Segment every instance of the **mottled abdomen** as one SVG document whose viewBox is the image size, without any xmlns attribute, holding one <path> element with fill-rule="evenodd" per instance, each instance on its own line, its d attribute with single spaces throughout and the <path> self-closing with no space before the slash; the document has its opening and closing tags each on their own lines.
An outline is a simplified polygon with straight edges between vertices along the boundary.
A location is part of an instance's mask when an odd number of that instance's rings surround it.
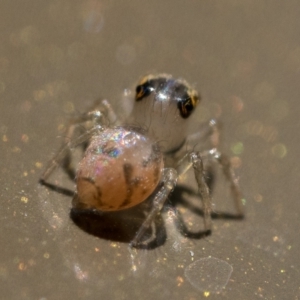
<svg viewBox="0 0 300 300">
<path fill-rule="evenodd" d="M 160 181 L 163 165 L 163 157 L 156 144 L 144 135 L 131 129 L 119 128 L 106 129 L 106 130 L 93 138 L 78 168 L 76 181 L 77 185 L 77 194 L 73 202 L 73 207 L 84 209 L 97 209 L 103 211 L 111 211 L 125 209 L 136 205 L 142 202 L 150 196 Z"/>
</svg>

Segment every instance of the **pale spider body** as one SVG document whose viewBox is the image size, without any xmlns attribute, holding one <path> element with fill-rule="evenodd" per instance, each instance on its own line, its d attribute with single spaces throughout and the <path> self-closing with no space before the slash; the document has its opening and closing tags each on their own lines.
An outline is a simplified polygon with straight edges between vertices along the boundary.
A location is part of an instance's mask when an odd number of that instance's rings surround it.
<svg viewBox="0 0 300 300">
<path fill-rule="evenodd" d="M 243 216 L 241 194 L 228 158 L 217 150 L 217 139 L 212 137 L 218 136 L 218 128 L 214 119 L 203 126 L 199 132 L 191 136 L 187 135 L 188 123 L 190 116 L 198 105 L 200 98 L 198 94 L 184 79 L 174 79 L 171 75 L 161 74 L 156 76 L 150 75 L 142 78 L 137 86 L 133 109 L 129 117 L 123 122 L 119 121 L 107 100 L 105 100 L 92 111 L 87 113 L 72 121 L 68 129 L 66 141 L 62 148 L 49 164 L 41 178 L 41 183 L 48 185 L 47 180 L 56 167 L 70 161 L 70 149 L 88 141 L 88 146 L 76 172 L 76 191 L 73 201 L 73 207 L 79 209 L 87 209 L 103 211 L 116 211 L 133 207 L 152 196 L 152 208 L 131 243 L 132 247 L 140 244 L 145 233 L 151 225 L 175 186 L 178 177 L 192 167 L 194 171 L 203 205 L 205 231 L 210 234 L 211 226 L 211 199 L 208 187 L 205 180 L 205 174 L 202 158 L 208 161 L 216 161 L 222 166 L 225 176 L 231 185 L 231 189 L 238 216 Z M 212 139 L 211 148 L 201 152 L 194 151 L 195 144 L 200 143 L 203 138 Z M 82 135 L 74 137 L 75 127 L 84 124 L 89 124 Z"/>
</svg>

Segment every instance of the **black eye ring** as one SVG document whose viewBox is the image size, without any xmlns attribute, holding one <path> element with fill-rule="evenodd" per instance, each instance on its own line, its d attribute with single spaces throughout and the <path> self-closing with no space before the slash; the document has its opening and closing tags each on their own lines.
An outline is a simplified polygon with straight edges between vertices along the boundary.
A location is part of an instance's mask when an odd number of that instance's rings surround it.
<svg viewBox="0 0 300 300">
<path fill-rule="evenodd" d="M 178 102 L 178 106 L 180 113 L 181 116 L 185 119 L 189 117 L 193 111 L 195 107 L 194 102 L 193 104 L 193 99 L 189 98 L 186 99 Z"/>
<path fill-rule="evenodd" d="M 143 99 L 143 98 L 148 96 L 153 90 L 153 89 L 149 83 L 150 82 L 147 82 L 141 85 L 138 85 L 136 88 L 136 100 L 139 101 Z"/>
<path fill-rule="evenodd" d="M 141 93 L 143 89 L 142 85 L 138 85 L 136 88 L 136 93 L 139 94 Z"/>
<path fill-rule="evenodd" d="M 192 111 L 194 107 L 190 101 L 189 101 L 184 104 L 185 108 L 187 111 L 187 112 L 191 112 Z"/>
</svg>

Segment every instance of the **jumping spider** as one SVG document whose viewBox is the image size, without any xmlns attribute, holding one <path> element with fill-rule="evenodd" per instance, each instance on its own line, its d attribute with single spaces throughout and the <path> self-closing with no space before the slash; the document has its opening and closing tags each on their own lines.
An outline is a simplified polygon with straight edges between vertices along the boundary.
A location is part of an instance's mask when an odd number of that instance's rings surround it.
<svg viewBox="0 0 300 300">
<path fill-rule="evenodd" d="M 217 149 L 219 132 L 216 121 L 212 120 L 203 126 L 202 130 L 192 135 L 187 136 L 187 127 L 189 118 L 200 101 L 199 94 L 183 79 L 174 79 L 171 75 L 161 74 L 156 76 L 150 75 L 142 78 L 136 88 L 134 105 L 130 116 L 124 122 L 120 122 L 107 100 L 102 101 L 91 111 L 82 115 L 70 123 L 64 145 L 51 161 L 41 176 L 40 183 L 47 185 L 47 181 L 57 166 L 60 166 L 71 160 L 71 149 L 83 144 L 87 146 L 84 156 L 79 164 L 75 178 L 77 188 L 73 200 L 73 207 L 77 209 L 86 209 L 102 211 L 116 211 L 129 208 L 142 202 L 152 196 L 152 208 L 131 242 L 131 246 L 138 246 L 142 241 L 143 236 L 161 210 L 176 184 L 177 178 L 191 167 L 193 168 L 199 191 L 203 203 L 204 225 L 205 231 L 209 234 L 211 230 L 211 200 L 209 188 L 206 182 L 203 161 L 215 161 L 222 167 L 225 177 L 230 182 L 232 196 L 238 216 L 243 217 L 242 199 L 239 187 L 230 164 L 229 158 Z M 197 143 L 201 143 L 204 139 L 211 139 L 210 149 L 203 151 L 194 151 L 194 147 Z M 77 127 L 84 128 L 84 132 L 76 137 L 74 133 Z"/>
</svg>

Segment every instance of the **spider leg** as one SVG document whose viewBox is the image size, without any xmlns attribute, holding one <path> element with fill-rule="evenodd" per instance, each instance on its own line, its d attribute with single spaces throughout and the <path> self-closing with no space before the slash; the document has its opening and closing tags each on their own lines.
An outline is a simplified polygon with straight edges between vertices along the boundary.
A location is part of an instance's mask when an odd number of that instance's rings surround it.
<svg viewBox="0 0 300 300">
<path fill-rule="evenodd" d="M 205 179 L 206 174 L 212 166 L 211 163 L 216 162 L 222 167 L 225 178 L 230 184 L 230 188 L 237 214 L 237 217 L 241 218 L 244 216 L 242 199 L 242 195 L 238 183 L 238 181 L 231 166 L 228 156 L 218 151 L 217 147 L 219 143 L 220 135 L 220 125 L 216 120 L 212 119 L 207 125 L 202 126 L 203 131 L 197 134 L 194 134 L 188 138 L 187 143 L 190 145 L 188 150 L 192 150 L 191 144 L 194 145 L 208 138 L 211 150 L 205 151 L 194 151 L 186 154 L 178 161 L 176 169 L 179 175 L 180 176 L 186 172 L 192 167 L 193 167 L 200 195 L 202 200 L 203 205 L 204 223 L 205 229 L 209 234 L 211 230 L 211 199 L 210 192 L 212 188 L 211 183 Z M 203 166 L 203 159 L 205 162 L 206 167 Z M 210 186 L 206 185 L 210 183 Z"/>
<path fill-rule="evenodd" d="M 205 229 L 208 234 L 211 230 L 211 202 L 210 190 L 205 179 L 205 171 L 203 164 L 203 159 L 210 161 L 216 161 L 222 168 L 224 175 L 226 179 L 229 183 L 232 196 L 237 214 L 236 216 L 240 218 L 244 217 L 243 205 L 242 200 L 242 194 L 239 187 L 237 179 L 231 166 L 230 160 L 228 156 L 220 152 L 215 148 L 208 151 L 198 152 L 194 152 L 185 155 L 179 163 L 177 169 L 179 172 L 179 176 L 183 174 L 192 166 L 194 170 L 195 176 L 197 182 L 200 195 L 202 200 L 203 205 L 204 223 Z"/>
<path fill-rule="evenodd" d="M 59 151 L 66 145 L 75 138 L 76 135 L 79 136 L 85 133 L 87 129 L 84 125 L 91 121 L 94 123 L 97 123 L 99 116 L 98 111 L 94 110 L 94 111 L 87 113 L 82 114 L 78 116 L 72 118 L 69 122 L 64 139 L 64 142 L 61 149 Z M 70 148 L 65 150 L 64 157 L 61 158 L 60 165 L 68 175 L 72 181 L 75 177 L 75 172 L 71 164 L 72 160 Z M 88 139 L 81 144 L 84 150 L 87 146 Z M 50 162 L 47 168 L 51 165 L 51 160 Z"/>
<path fill-rule="evenodd" d="M 198 187 L 198 191 L 200 195 L 202 202 L 203 208 L 204 222 L 205 234 L 209 235 L 211 232 L 211 206 L 212 202 L 210 194 L 210 189 L 207 183 L 206 176 L 206 171 L 204 168 L 202 157 L 202 153 L 200 151 L 187 153 L 183 156 L 181 160 L 178 161 L 176 168 L 179 177 L 184 174 L 193 166 L 194 174 Z"/>
<path fill-rule="evenodd" d="M 210 144 L 205 147 L 206 149 L 215 148 L 220 144 L 220 129 L 221 125 L 218 120 L 214 119 L 212 119 L 208 122 L 201 123 L 199 127 L 197 127 L 197 132 L 192 134 L 188 136 L 187 140 L 187 144 L 191 147 L 195 145 L 201 145 L 202 147 L 208 143 Z"/>
<path fill-rule="evenodd" d="M 212 202 L 208 186 L 206 183 L 204 170 L 203 163 L 200 152 L 194 152 L 190 154 L 190 157 L 194 171 L 195 178 L 197 182 L 198 186 L 199 193 L 201 197 L 203 205 L 204 223 L 204 227 L 207 234 L 211 234 L 211 204 Z"/>
<path fill-rule="evenodd" d="M 66 132 L 66 136 L 63 145 L 57 153 L 50 162 L 42 174 L 40 179 L 40 183 L 46 185 L 46 182 L 53 172 L 58 166 L 62 166 L 72 180 L 76 176 L 74 171 L 71 167 L 71 149 L 88 142 L 89 140 L 97 131 L 102 130 L 102 127 L 109 125 L 114 124 L 118 121 L 117 117 L 112 108 L 108 100 L 97 101 L 89 112 L 81 114 L 78 116 L 71 119 L 68 126 Z M 76 129 L 81 127 L 84 129 L 79 136 L 74 138 Z"/>
<path fill-rule="evenodd" d="M 103 128 L 99 125 L 87 131 L 86 132 L 75 139 L 72 140 L 67 143 L 65 143 L 49 163 L 47 167 L 40 177 L 40 183 L 44 184 L 56 168 L 61 165 L 65 157 L 69 153 L 70 149 L 74 148 L 88 140 L 97 132 Z"/>
<path fill-rule="evenodd" d="M 234 203 L 237 214 L 237 217 L 242 218 L 244 217 L 244 211 L 242 199 L 242 194 L 238 184 L 238 180 L 235 174 L 231 165 L 230 158 L 226 154 L 219 152 L 218 148 L 220 137 L 220 125 L 217 120 L 213 119 L 208 123 L 212 130 L 210 138 L 211 150 L 207 152 L 213 159 L 218 162 L 219 166 L 221 166 L 223 170 L 223 173 L 227 181 L 229 182 L 230 186 L 231 193 Z M 206 154 L 204 154 L 204 152 L 202 156 Z"/>
<path fill-rule="evenodd" d="M 119 125 L 119 121 L 117 116 L 112 107 L 109 101 L 105 99 L 101 101 L 101 104 L 104 110 L 104 113 L 106 117 L 109 122 L 110 125 Z"/>
<path fill-rule="evenodd" d="M 210 149 L 209 153 L 213 158 L 213 159 L 217 161 L 218 163 L 222 168 L 224 175 L 226 179 L 229 183 L 232 196 L 237 214 L 237 217 L 243 218 L 244 216 L 244 212 L 242 198 L 242 194 L 238 184 L 238 180 L 234 173 L 228 156 L 220 152 L 215 148 L 211 150 Z"/>
<path fill-rule="evenodd" d="M 171 168 L 166 168 L 165 170 L 164 168 L 163 181 L 162 179 L 163 185 L 160 189 L 155 196 L 153 201 L 152 208 L 147 217 L 136 234 L 134 238 L 130 243 L 130 247 L 137 246 L 141 243 L 141 240 L 147 230 L 151 225 L 157 215 L 161 210 L 167 198 L 174 188 L 176 184 L 177 180 L 177 172 L 175 169 Z"/>
</svg>

